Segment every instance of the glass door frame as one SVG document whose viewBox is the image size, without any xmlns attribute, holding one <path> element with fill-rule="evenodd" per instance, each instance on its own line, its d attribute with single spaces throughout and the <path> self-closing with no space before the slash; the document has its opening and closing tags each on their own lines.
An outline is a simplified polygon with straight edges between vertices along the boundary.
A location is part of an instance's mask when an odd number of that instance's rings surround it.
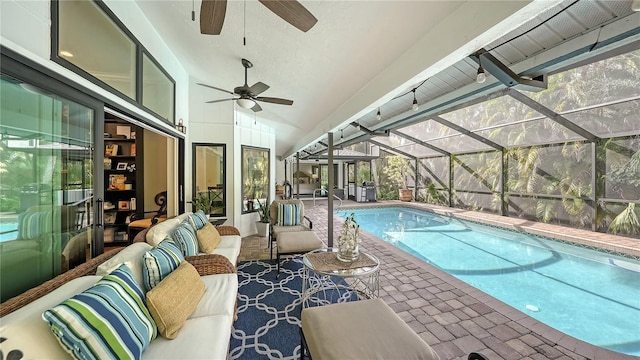
<svg viewBox="0 0 640 360">
<path fill-rule="evenodd" d="M 93 157 L 94 169 L 93 198 L 91 204 L 92 214 L 87 213 L 87 219 L 94 219 L 93 223 L 88 223 L 92 228 L 91 258 L 95 257 L 103 253 L 104 249 L 103 238 L 103 229 L 100 222 L 102 211 L 96 211 L 104 198 L 104 191 L 103 186 L 104 182 L 103 163 L 104 155 L 102 150 L 104 146 L 103 136 L 104 122 L 104 102 L 88 95 L 66 83 L 60 75 L 13 52 L 5 47 L 0 47 L 0 72 L 7 75 L 38 87 L 51 93 L 52 96 L 59 96 L 85 106 L 94 111 L 93 130 Z"/>
</svg>

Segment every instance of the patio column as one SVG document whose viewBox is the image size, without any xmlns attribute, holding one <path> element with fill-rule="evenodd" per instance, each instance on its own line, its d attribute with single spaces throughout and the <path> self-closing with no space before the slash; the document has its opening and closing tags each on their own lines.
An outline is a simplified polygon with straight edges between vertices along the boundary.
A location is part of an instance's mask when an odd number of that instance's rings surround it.
<svg viewBox="0 0 640 360">
<path fill-rule="evenodd" d="M 333 247 L 333 210 L 334 183 L 333 150 L 334 144 L 333 133 L 329 131 L 328 136 L 328 153 L 327 157 L 328 163 L 328 205 L 328 214 L 327 225 L 328 223 L 327 246 L 329 247 Z"/>
</svg>

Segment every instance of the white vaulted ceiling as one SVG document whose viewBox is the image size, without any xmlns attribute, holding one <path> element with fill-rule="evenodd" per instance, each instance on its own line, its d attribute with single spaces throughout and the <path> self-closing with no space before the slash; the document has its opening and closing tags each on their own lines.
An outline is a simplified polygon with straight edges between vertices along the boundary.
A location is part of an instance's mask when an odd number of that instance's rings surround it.
<svg viewBox="0 0 640 360">
<path fill-rule="evenodd" d="M 240 58 L 247 58 L 255 65 L 249 72 L 249 85 L 261 81 L 271 86 L 262 96 L 286 98 L 294 101 L 293 107 L 263 103 L 259 118 L 276 131 L 277 156 L 288 156 L 321 138 L 329 131 L 337 132 L 353 121 L 375 119 L 375 111 L 379 105 L 394 113 L 401 113 L 412 100 L 389 102 L 397 96 L 432 76 L 442 91 L 450 91 L 473 81 L 474 63 L 466 58 L 479 49 L 499 43 L 522 25 L 570 1 L 550 0 L 529 2 L 525 1 L 332 1 L 304 0 L 300 1 L 319 21 L 309 32 L 304 33 L 285 22 L 257 1 L 229 1 L 221 36 L 201 35 L 198 22 L 200 1 L 168 0 L 156 1 L 138 0 L 137 4 L 189 73 L 193 82 L 200 82 L 231 90 L 244 82 L 244 76 Z M 617 16 L 611 7 L 596 6 L 598 12 L 586 5 L 589 16 L 578 17 L 574 24 L 563 23 L 564 29 L 553 33 L 558 39 L 536 39 L 523 37 L 519 43 L 503 49 L 501 60 L 509 64 L 535 53 L 546 43 L 563 41 L 564 32 L 575 33 L 571 28 L 595 26 L 589 22 L 603 22 L 593 17 L 602 13 L 610 17 Z M 228 98 L 228 94 L 203 88 L 214 99 Z M 196 22 L 191 20 L 192 6 L 196 12 Z M 246 27 L 243 20 L 243 9 L 246 5 Z M 246 33 L 246 47 L 242 44 Z"/>
</svg>

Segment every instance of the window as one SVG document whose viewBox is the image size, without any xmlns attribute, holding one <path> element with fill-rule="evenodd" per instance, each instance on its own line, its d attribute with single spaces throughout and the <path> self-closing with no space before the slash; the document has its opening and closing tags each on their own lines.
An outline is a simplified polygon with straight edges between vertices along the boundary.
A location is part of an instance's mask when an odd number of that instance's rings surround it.
<svg viewBox="0 0 640 360">
<path fill-rule="evenodd" d="M 172 124 L 174 121 L 174 83 L 168 75 L 145 53 L 143 53 L 142 79 L 142 105 L 151 110 L 163 118 L 168 120 Z"/>
<path fill-rule="evenodd" d="M 160 118 L 173 125 L 175 104 L 175 82 L 163 68 L 153 58 L 138 41 L 103 3 L 98 1 L 52 1 L 52 59 L 82 76 L 131 102 L 136 104 L 154 113 Z"/>
<path fill-rule="evenodd" d="M 269 149 L 258 148 L 246 146 L 242 146 L 242 197 L 243 201 L 242 208 L 242 212 L 245 213 L 256 211 L 259 207 L 259 202 L 263 203 L 268 200 L 270 185 L 269 181 L 270 177 L 270 166 L 269 162 L 270 154 Z"/>
<path fill-rule="evenodd" d="M 206 213 L 215 217 L 226 215 L 226 199 L 225 195 L 226 189 L 225 180 L 226 148 L 226 144 L 207 144 L 193 143 L 193 192 L 192 197 L 193 211 L 202 210 Z"/>
<path fill-rule="evenodd" d="M 136 45 L 118 25 L 95 3 L 91 1 L 58 1 L 58 43 L 57 56 L 80 68 L 131 99 L 136 99 Z"/>
</svg>

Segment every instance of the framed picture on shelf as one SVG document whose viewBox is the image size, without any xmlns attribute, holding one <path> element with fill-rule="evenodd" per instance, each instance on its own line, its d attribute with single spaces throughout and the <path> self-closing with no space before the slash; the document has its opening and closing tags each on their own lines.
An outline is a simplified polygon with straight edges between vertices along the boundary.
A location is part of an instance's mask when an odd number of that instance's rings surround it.
<svg viewBox="0 0 640 360">
<path fill-rule="evenodd" d="M 124 162 L 119 162 L 117 165 L 116 169 L 119 170 L 127 170 L 127 167 L 128 163 Z"/>
<path fill-rule="evenodd" d="M 121 210 L 129 210 L 130 208 L 130 202 L 128 201 L 118 201 L 118 209 Z"/>
<path fill-rule="evenodd" d="M 136 156 L 136 144 L 134 143 L 135 144 L 131 144 L 130 149 L 130 155 L 132 156 Z"/>
<path fill-rule="evenodd" d="M 105 147 L 105 156 L 109 157 L 110 156 L 117 156 L 118 154 L 118 145 L 116 144 L 106 144 Z"/>
<path fill-rule="evenodd" d="M 107 224 L 114 224 L 116 221 L 116 213 L 114 212 L 106 212 L 104 215 L 104 223 Z"/>
<path fill-rule="evenodd" d="M 112 162 L 110 158 L 104 158 L 104 169 L 110 170 L 112 165 Z"/>
</svg>

